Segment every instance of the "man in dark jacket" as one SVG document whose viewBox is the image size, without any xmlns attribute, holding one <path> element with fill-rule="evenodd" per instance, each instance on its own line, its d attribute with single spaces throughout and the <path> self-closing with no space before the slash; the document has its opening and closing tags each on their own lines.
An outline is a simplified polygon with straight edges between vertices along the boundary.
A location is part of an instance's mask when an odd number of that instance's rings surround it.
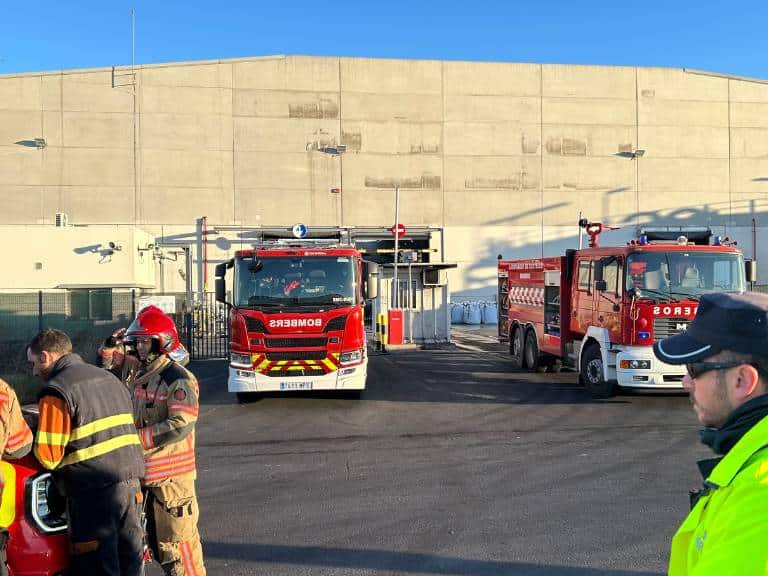
<svg viewBox="0 0 768 576">
<path fill-rule="evenodd" d="M 39 396 L 40 419 L 35 441 L 34 453 L 44 467 L 53 471 L 59 488 L 66 498 L 71 544 L 73 573 L 79 575 L 138 576 L 142 573 L 143 557 L 143 536 L 140 518 L 141 494 L 139 480 L 144 474 L 142 447 L 133 422 L 131 397 L 128 390 L 115 376 L 99 368 L 86 364 L 72 349 L 71 341 L 64 332 L 48 328 L 35 335 L 27 349 L 27 357 L 35 374 L 47 383 Z"/>
</svg>

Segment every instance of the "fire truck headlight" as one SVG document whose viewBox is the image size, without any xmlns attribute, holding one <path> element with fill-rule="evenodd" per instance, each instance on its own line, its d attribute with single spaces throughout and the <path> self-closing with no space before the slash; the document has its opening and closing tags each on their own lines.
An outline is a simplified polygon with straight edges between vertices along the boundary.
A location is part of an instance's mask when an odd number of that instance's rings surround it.
<svg viewBox="0 0 768 576">
<path fill-rule="evenodd" d="M 361 362 L 362 358 L 362 349 L 352 351 L 344 352 L 343 351 L 340 357 L 340 363 L 343 365 L 348 364 L 357 363 Z"/>
<path fill-rule="evenodd" d="M 623 369 L 646 369 L 646 370 L 651 368 L 651 360 L 620 360 L 620 368 Z"/>
<path fill-rule="evenodd" d="M 34 527 L 39 531 L 46 534 L 61 532 L 67 530 L 67 521 L 64 509 L 64 499 L 58 493 L 50 473 L 46 472 L 36 476 L 27 482 L 26 491 L 26 500 L 28 504 L 26 508 L 29 519 Z"/>
<path fill-rule="evenodd" d="M 234 367 L 245 368 L 252 368 L 253 365 L 249 354 L 231 353 L 230 356 L 230 365 Z"/>
</svg>

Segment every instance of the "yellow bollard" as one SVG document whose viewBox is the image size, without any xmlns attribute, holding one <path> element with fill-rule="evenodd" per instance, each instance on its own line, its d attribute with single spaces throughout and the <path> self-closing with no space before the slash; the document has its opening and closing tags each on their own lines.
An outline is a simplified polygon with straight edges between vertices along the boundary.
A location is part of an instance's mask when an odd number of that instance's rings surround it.
<svg viewBox="0 0 768 576">
<path fill-rule="evenodd" d="M 383 313 L 381 315 L 381 340 L 382 350 L 385 350 L 388 343 L 387 330 L 387 315 Z"/>
</svg>

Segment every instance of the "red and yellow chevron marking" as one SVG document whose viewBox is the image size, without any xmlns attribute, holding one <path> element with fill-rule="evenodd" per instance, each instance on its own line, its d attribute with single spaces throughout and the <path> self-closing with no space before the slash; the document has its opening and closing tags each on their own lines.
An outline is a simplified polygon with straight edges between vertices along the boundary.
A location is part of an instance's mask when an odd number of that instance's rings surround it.
<svg viewBox="0 0 768 576">
<path fill-rule="evenodd" d="M 267 375 L 270 371 L 293 370 L 297 371 L 311 369 L 326 374 L 338 370 L 340 353 L 329 353 L 323 360 L 291 360 L 269 361 L 264 354 L 256 354 L 252 355 L 252 359 L 256 372 Z"/>
</svg>

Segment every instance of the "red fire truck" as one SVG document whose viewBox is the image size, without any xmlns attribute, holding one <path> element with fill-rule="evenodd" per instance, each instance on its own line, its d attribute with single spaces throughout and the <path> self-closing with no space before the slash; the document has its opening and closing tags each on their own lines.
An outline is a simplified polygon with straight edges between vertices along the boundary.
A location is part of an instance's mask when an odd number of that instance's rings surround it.
<svg viewBox="0 0 768 576">
<path fill-rule="evenodd" d="M 590 247 L 578 250 L 567 250 L 565 256 L 535 259 L 498 261 L 499 339 L 508 343 L 513 366 L 534 371 L 557 370 L 565 364 L 579 371 L 579 379 L 594 397 L 607 397 L 613 394 L 617 385 L 626 388 L 667 389 L 681 388 L 685 367 L 668 365 L 654 358 L 652 346 L 655 341 L 685 330 L 697 311 L 697 303 L 702 293 L 717 291 L 740 292 L 746 289 L 745 266 L 741 252 L 731 243 L 712 236 L 710 231 L 684 233 L 671 231 L 649 232 L 621 247 L 599 247 L 598 238 L 603 229 L 602 224 L 583 221 L 582 225 L 590 237 Z M 754 266 L 747 265 L 750 280 L 754 280 Z"/>
<path fill-rule="evenodd" d="M 230 324 L 230 361 L 228 387 L 242 402 L 254 393 L 270 391 L 346 390 L 359 395 L 366 385 L 367 367 L 367 352 L 363 305 L 365 300 L 375 298 L 377 285 L 373 278 L 377 271 L 377 264 L 363 261 L 360 252 L 351 245 L 317 241 L 283 239 L 262 243 L 255 249 L 238 251 L 233 259 L 216 266 L 216 294 L 219 301 L 227 301 L 225 277 L 227 269 L 232 269 Z"/>
</svg>

